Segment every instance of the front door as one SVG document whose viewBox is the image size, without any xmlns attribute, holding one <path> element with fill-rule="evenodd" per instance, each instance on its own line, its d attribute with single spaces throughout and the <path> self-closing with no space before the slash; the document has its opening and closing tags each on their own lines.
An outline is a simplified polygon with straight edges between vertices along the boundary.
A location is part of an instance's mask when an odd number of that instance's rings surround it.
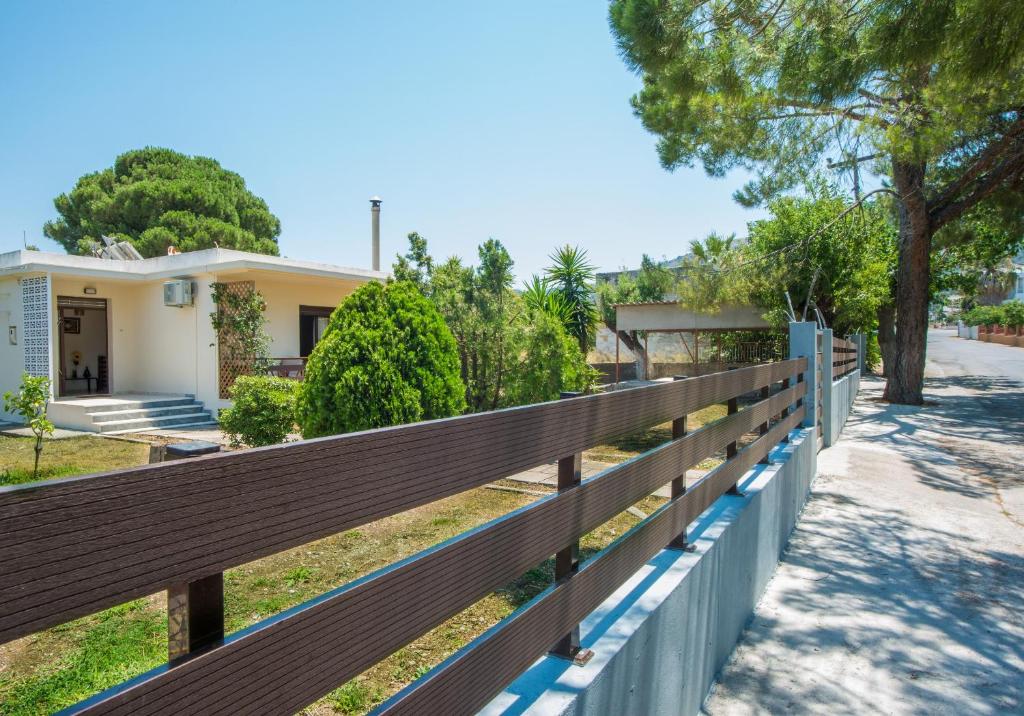
<svg viewBox="0 0 1024 716">
<path fill-rule="evenodd" d="M 59 374 L 58 388 L 60 397 L 109 393 L 110 376 L 108 322 L 108 312 L 106 299 L 57 296 L 58 322 Z"/>
</svg>

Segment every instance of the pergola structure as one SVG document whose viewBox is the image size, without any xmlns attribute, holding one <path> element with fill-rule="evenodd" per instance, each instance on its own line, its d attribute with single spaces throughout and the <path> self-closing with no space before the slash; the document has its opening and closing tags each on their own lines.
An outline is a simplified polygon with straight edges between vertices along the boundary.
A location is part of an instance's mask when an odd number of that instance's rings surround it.
<svg viewBox="0 0 1024 716">
<path fill-rule="evenodd" d="M 773 327 L 763 318 L 761 309 L 747 305 L 728 305 L 713 313 L 705 313 L 688 310 L 681 307 L 678 301 L 657 301 L 649 302 L 615 304 L 616 318 L 616 383 L 619 383 L 620 331 L 641 331 L 645 333 L 692 333 L 694 337 L 694 349 L 692 353 L 684 340 L 683 345 L 693 358 L 695 364 L 699 364 L 699 337 L 701 333 L 720 334 L 741 331 L 770 331 Z M 644 346 L 645 375 L 649 375 L 649 353 L 647 349 L 647 338 L 645 335 Z"/>
</svg>

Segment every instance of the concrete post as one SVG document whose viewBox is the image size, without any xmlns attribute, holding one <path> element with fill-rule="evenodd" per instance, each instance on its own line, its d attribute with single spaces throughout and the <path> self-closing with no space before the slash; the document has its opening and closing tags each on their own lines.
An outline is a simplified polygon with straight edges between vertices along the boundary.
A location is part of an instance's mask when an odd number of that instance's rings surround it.
<svg viewBox="0 0 1024 716">
<path fill-rule="evenodd" d="M 858 353 L 857 367 L 863 377 L 866 367 L 866 357 L 867 337 L 864 333 L 854 334 L 854 340 L 857 345 Z"/>
<path fill-rule="evenodd" d="M 823 446 L 827 447 L 831 446 L 836 436 L 833 435 L 833 426 L 831 416 L 833 393 L 832 389 L 833 371 L 833 329 L 823 329 L 821 339 L 822 345 L 820 370 L 822 374 L 822 414 Z"/>
<path fill-rule="evenodd" d="M 808 362 L 807 369 L 802 375 L 802 379 L 807 385 L 807 391 L 802 400 L 807 409 L 801 426 L 810 428 L 814 427 L 816 414 L 817 347 L 817 327 L 815 323 L 810 321 L 790 322 L 789 327 L 789 359 L 806 357 Z"/>
</svg>

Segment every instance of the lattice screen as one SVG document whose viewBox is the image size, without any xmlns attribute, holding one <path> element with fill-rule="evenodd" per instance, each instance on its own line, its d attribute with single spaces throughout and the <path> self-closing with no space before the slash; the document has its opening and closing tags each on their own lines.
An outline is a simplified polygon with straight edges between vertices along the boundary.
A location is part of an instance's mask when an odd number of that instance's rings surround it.
<svg viewBox="0 0 1024 716">
<path fill-rule="evenodd" d="M 24 348 L 24 370 L 32 376 L 50 376 L 50 370 L 50 294 L 49 277 L 43 276 L 21 279 L 23 316 L 22 337 Z"/>
<path fill-rule="evenodd" d="M 219 397 L 224 400 L 230 397 L 229 390 L 238 376 L 244 374 L 249 367 L 248 361 L 236 357 L 236 347 L 229 336 L 218 335 L 218 349 L 219 371 L 218 377 L 219 387 Z M 255 290 L 255 283 L 251 281 L 222 283 L 222 291 L 238 296 L 243 296 Z M 227 309 L 222 305 L 217 307 L 220 313 Z"/>
</svg>

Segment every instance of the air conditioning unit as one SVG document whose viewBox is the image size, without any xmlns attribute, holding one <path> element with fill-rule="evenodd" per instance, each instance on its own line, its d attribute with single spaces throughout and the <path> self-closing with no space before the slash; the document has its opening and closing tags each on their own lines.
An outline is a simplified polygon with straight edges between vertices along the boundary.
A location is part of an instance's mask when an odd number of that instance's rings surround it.
<svg viewBox="0 0 1024 716">
<path fill-rule="evenodd" d="M 175 280 L 163 283 L 164 306 L 189 306 L 193 304 L 193 282 L 190 280 Z"/>
</svg>

